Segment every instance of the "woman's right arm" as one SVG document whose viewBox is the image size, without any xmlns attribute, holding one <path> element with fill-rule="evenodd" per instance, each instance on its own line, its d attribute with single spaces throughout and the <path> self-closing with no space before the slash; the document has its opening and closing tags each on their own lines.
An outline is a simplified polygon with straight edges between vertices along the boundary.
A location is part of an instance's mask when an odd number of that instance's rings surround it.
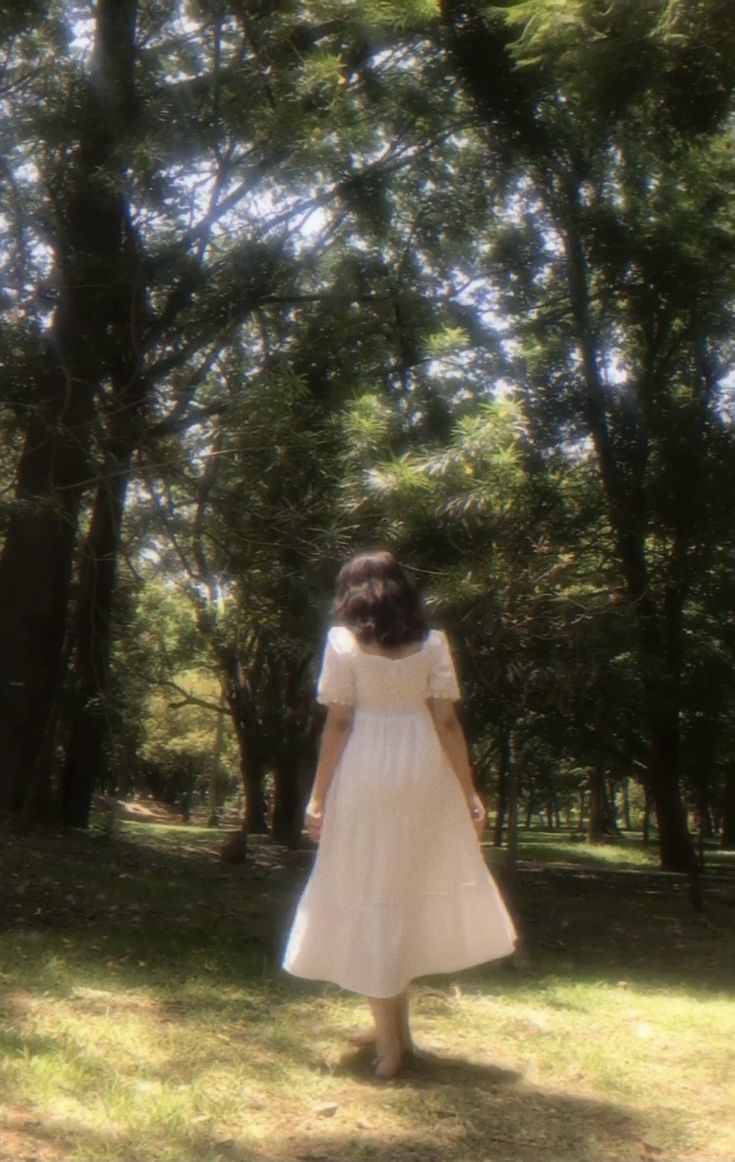
<svg viewBox="0 0 735 1162">
<path fill-rule="evenodd" d="M 327 716 L 321 739 L 316 776 L 310 798 L 305 810 L 305 825 L 310 838 L 316 842 L 319 838 L 322 825 L 325 801 L 336 769 L 352 729 L 354 707 L 335 703 L 328 706 Z"/>
<path fill-rule="evenodd" d="M 468 749 L 463 730 L 458 718 L 454 704 L 450 699 L 430 698 L 428 704 L 440 742 L 457 778 L 466 801 L 476 831 L 479 837 L 484 832 L 486 825 L 486 809 L 475 789 Z"/>
</svg>

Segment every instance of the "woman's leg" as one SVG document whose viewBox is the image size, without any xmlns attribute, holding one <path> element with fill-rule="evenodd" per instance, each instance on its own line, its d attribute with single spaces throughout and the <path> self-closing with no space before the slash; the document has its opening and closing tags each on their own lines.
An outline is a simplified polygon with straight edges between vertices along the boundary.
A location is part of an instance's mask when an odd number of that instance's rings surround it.
<svg viewBox="0 0 735 1162">
<path fill-rule="evenodd" d="M 370 1005 L 375 1025 L 376 1060 L 375 1075 L 384 1080 L 389 1080 L 396 1076 L 399 1070 L 405 1049 L 402 1038 L 402 1017 L 403 993 L 390 998 L 369 998 Z"/>
<path fill-rule="evenodd" d="M 413 1046 L 410 1025 L 410 984 L 404 991 L 395 998 L 390 998 L 398 1003 L 398 1026 L 399 1038 L 406 1052 L 412 1052 Z M 371 1027 L 364 1027 L 354 1031 L 348 1038 L 353 1045 L 366 1046 L 375 1044 L 377 1037 L 376 1024 Z"/>
<path fill-rule="evenodd" d="M 412 1052 L 413 1046 L 410 1024 L 410 983 L 399 997 L 399 1035 L 405 1052 Z"/>
</svg>

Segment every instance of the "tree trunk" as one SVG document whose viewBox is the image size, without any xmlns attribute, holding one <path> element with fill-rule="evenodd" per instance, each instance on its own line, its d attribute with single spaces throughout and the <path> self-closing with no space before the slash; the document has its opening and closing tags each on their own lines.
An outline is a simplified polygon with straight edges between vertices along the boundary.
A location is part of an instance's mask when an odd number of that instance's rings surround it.
<svg viewBox="0 0 735 1162">
<path fill-rule="evenodd" d="M 630 781 L 628 777 L 625 777 L 622 782 L 623 800 L 623 824 L 626 831 L 629 832 L 632 830 L 631 819 L 630 789 Z"/>
<path fill-rule="evenodd" d="M 250 757 L 241 770 L 245 799 L 245 811 L 244 830 L 249 834 L 267 835 L 269 831 L 268 820 L 268 805 L 264 790 L 264 783 L 266 771 L 266 763 L 253 755 L 251 750 Z"/>
<path fill-rule="evenodd" d="M 509 730 L 503 729 L 499 741 L 499 755 L 497 805 L 493 839 L 494 845 L 498 847 L 502 846 L 504 829 L 506 825 L 508 814 L 508 806 L 509 780 L 511 760 L 511 738 Z"/>
<path fill-rule="evenodd" d="M 39 415 L 32 415 L 19 465 L 15 509 L 9 521 L 0 567 L 0 680 L 3 689 L 0 704 L 0 752 L 4 758 L 0 774 L 0 809 L 22 811 L 35 770 L 45 787 L 37 786 L 38 807 L 48 794 L 50 772 L 38 770 L 42 740 L 52 728 L 53 711 L 64 672 L 64 647 L 77 525 L 84 480 L 89 474 L 84 433 L 92 415 L 88 391 L 81 389 L 73 393 L 63 407 L 64 381 L 61 373 L 54 378 L 55 389 L 50 392 L 60 403 L 56 415 L 49 399 Z M 71 440 L 69 431 L 79 432 L 78 439 Z"/>
<path fill-rule="evenodd" d="M 524 823 L 524 829 L 527 831 L 531 830 L 532 823 L 535 810 L 535 797 L 532 787 L 529 791 L 526 801 L 526 805 Z"/>
<path fill-rule="evenodd" d="M 608 778 L 606 784 L 606 801 L 607 823 L 609 833 L 613 835 L 619 835 L 620 831 L 618 823 L 617 788 L 614 779 Z"/>
<path fill-rule="evenodd" d="M 663 870 L 689 872 L 696 867 L 696 857 L 679 788 L 678 777 L 680 740 L 678 722 L 672 713 L 667 720 L 662 716 L 652 723 L 650 731 L 652 746 L 649 775 L 658 828 L 661 865 Z"/>
<path fill-rule="evenodd" d="M 60 780 L 59 797 L 61 820 L 69 826 L 87 828 L 94 788 L 103 771 L 105 760 L 105 741 L 109 731 L 108 685 L 112 636 L 113 604 L 130 465 L 141 436 L 148 383 L 136 372 L 138 354 L 135 343 L 143 308 L 142 293 L 134 281 L 135 250 L 130 239 L 131 277 L 121 282 L 120 310 L 118 316 L 118 366 L 114 368 L 103 477 L 99 480 L 89 528 L 81 558 L 74 672 L 77 711 L 73 719 Z"/>
<path fill-rule="evenodd" d="M 310 793 L 314 770 L 317 762 L 323 719 L 322 713 L 313 711 L 310 699 L 305 700 L 300 693 L 303 670 L 299 669 L 292 674 L 285 700 L 291 705 L 292 713 L 288 725 L 292 739 L 291 744 L 280 753 L 276 770 L 275 797 L 272 820 L 272 837 L 277 841 L 295 849 L 301 846 L 304 807 Z"/>
<path fill-rule="evenodd" d="M 120 144 L 132 105 L 134 44 L 137 0 L 99 0 L 96 9 L 96 34 L 89 84 L 79 92 L 83 128 L 78 143 L 68 142 L 68 173 L 56 195 L 57 219 L 55 223 L 58 299 L 46 352 L 46 369 L 40 377 L 29 376 L 31 415 L 17 473 L 16 504 L 7 529 L 0 570 L 0 751 L 4 760 L 0 778 L 0 807 L 27 812 L 31 777 L 35 811 L 49 795 L 53 747 L 42 750 L 51 733 L 64 673 L 64 644 L 79 513 L 90 475 L 89 448 L 97 391 L 108 375 L 109 325 L 118 310 L 119 289 L 116 278 L 126 225 L 126 206 L 120 191 L 123 163 Z"/>
<path fill-rule="evenodd" d="M 578 806 L 579 817 L 577 831 L 582 832 L 585 830 L 585 822 L 587 815 L 587 790 L 582 786 L 579 790 L 579 808 Z"/>
<path fill-rule="evenodd" d="M 680 746 L 678 709 L 680 700 L 684 640 L 682 629 L 683 587 L 672 580 L 658 606 L 652 595 L 646 555 L 646 505 L 642 470 L 646 462 L 646 440 L 640 439 L 641 450 L 627 467 L 635 472 L 631 481 L 624 480 L 610 434 L 605 404 L 605 393 L 590 306 L 587 261 L 579 225 L 580 199 L 578 180 L 569 174 L 564 181 L 566 202 L 564 236 L 569 297 L 576 326 L 586 386 L 585 417 L 593 441 L 628 593 L 636 618 L 638 646 L 648 720 L 651 753 L 650 784 L 657 812 L 661 866 L 664 870 L 683 871 L 696 880 L 696 855 L 686 824 L 680 793 Z M 669 563 L 673 572 L 674 558 Z"/>
<path fill-rule="evenodd" d="M 650 845 L 650 823 L 653 804 L 649 788 L 647 782 L 643 785 L 644 795 L 644 806 L 642 824 L 642 841 L 645 846 Z"/>
<path fill-rule="evenodd" d="M 219 826 L 220 790 L 220 774 L 224 737 L 224 713 L 218 713 L 217 718 L 211 768 L 207 791 L 208 811 L 208 827 L 215 827 Z M 227 708 L 223 691 L 220 698 L 220 710 L 223 711 Z"/>
<path fill-rule="evenodd" d="M 655 729 L 651 730 L 653 746 L 649 771 L 659 834 L 659 850 L 662 870 L 685 872 L 689 879 L 690 899 L 694 910 L 699 911 L 703 906 L 697 856 L 688 827 L 686 812 L 681 798 L 678 779 L 672 778 L 672 771 L 679 771 L 680 732 L 677 715 L 672 714 L 667 722 L 663 717 L 655 723 Z"/>
<path fill-rule="evenodd" d="M 508 778 L 510 758 L 510 752 L 508 734 L 504 731 L 500 738 L 496 810 L 496 814 L 493 835 L 493 843 L 495 847 L 501 847 L 508 806 Z"/>
<path fill-rule="evenodd" d="M 724 850 L 735 850 L 735 765 L 729 764 L 726 774 L 722 810 L 721 845 Z"/>
<path fill-rule="evenodd" d="M 504 736 L 505 761 L 507 765 L 508 808 L 507 847 L 505 866 L 506 877 L 505 882 L 511 897 L 514 892 L 517 874 L 518 830 L 518 810 L 519 790 L 516 766 L 514 760 L 512 731 L 508 731 Z"/>
<path fill-rule="evenodd" d="M 122 471 L 107 476 L 99 483 L 89 531 L 82 556 L 74 678 L 78 709 L 73 719 L 60 779 L 59 804 L 61 820 L 68 826 L 87 828 L 93 794 L 104 765 L 105 741 L 108 731 L 108 686 L 111 640 L 111 617 L 127 481 L 127 476 Z"/>
<path fill-rule="evenodd" d="M 589 813 L 587 829 L 587 842 L 601 842 L 608 833 L 608 820 L 606 786 L 606 772 L 603 758 L 599 755 L 590 773 L 589 786 L 590 795 L 589 804 Z"/>
<path fill-rule="evenodd" d="M 302 781 L 303 756 L 301 747 L 293 746 L 280 753 L 274 774 L 275 778 L 275 791 L 271 824 L 271 833 L 273 840 L 293 849 L 300 847 L 304 805 L 302 789 Z"/>
<path fill-rule="evenodd" d="M 264 791 L 264 779 L 268 767 L 267 756 L 263 754 L 259 739 L 259 725 L 255 716 L 246 670 L 235 649 L 227 645 L 215 646 L 221 668 L 224 696 L 229 709 L 238 745 L 241 777 L 245 799 L 245 818 L 244 829 L 249 834 L 268 834 L 268 807 Z M 205 629 L 200 616 L 200 627 Z"/>
<path fill-rule="evenodd" d="M 267 766 L 263 756 L 259 755 L 259 749 L 249 720 L 240 713 L 240 707 L 242 691 L 233 699 L 232 686 L 226 690 L 226 699 L 230 707 L 232 719 L 238 744 L 241 777 L 245 803 L 245 813 L 243 829 L 247 834 L 268 834 L 268 807 L 264 790 L 264 782 Z"/>
</svg>

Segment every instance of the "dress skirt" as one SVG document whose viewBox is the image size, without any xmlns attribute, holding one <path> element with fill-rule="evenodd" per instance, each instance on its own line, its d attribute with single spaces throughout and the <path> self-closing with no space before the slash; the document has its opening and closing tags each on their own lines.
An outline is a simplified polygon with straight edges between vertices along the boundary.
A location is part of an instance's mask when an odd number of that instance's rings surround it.
<svg viewBox="0 0 735 1162">
<path fill-rule="evenodd" d="M 296 912 L 284 959 L 284 968 L 295 976 L 333 982 L 345 988 L 375 998 L 395 997 L 415 978 L 431 974 L 448 973 L 511 954 L 516 938 L 512 921 L 484 861 L 461 788 L 445 756 L 427 708 L 407 711 L 355 711 L 352 729 L 330 787 L 316 862 Z"/>
</svg>

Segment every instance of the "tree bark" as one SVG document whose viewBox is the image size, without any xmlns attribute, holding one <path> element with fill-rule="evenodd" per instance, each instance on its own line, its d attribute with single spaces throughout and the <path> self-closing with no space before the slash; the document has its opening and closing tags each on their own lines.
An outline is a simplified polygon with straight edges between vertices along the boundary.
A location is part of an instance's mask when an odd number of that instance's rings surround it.
<svg viewBox="0 0 735 1162">
<path fill-rule="evenodd" d="M 61 821 L 70 826 L 87 828 L 93 794 L 104 767 L 106 738 L 109 732 L 108 684 L 112 638 L 112 613 L 127 486 L 127 474 L 132 452 L 130 447 L 126 454 L 115 461 L 115 467 L 99 482 L 89 530 L 82 553 L 74 670 L 74 690 L 77 709 L 73 717 L 59 784 L 59 808 Z"/>
<path fill-rule="evenodd" d="M 649 726 L 651 752 L 648 773 L 658 829 L 661 866 L 663 870 L 684 872 L 688 874 L 696 874 L 697 866 L 696 854 L 688 826 L 686 813 L 681 797 L 678 779 L 680 760 L 680 733 L 677 712 L 667 714 L 656 714 Z"/>
<path fill-rule="evenodd" d="M 41 771 L 42 741 L 52 729 L 54 705 L 64 671 L 63 651 L 78 519 L 84 480 L 88 471 L 84 433 L 91 415 L 87 391 L 75 391 L 54 418 L 54 406 L 47 406 L 30 421 L 19 466 L 15 509 L 9 521 L 0 567 L 0 752 L 4 756 L 0 774 L 0 810 L 22 812 L 33 781 L 36 788 L 34 813 L 40 813 L 50 793 L 48 772 Z M 64 377 L 48 377 L 56 382 L 49 395 L 63 395 Z M 78 442 L 68 437 L 72 429 L 81 433 Z"/>
<path fill-rule="evenodd" d="M 264 782 L 266 771 L 265 762 L 251 755 L 250 759 L 241 770 L 245 799 L 245 809 L 244 830 L 249 834 L 267 835 L 269 831 L 268 818 L 268 806 L 264 789 Z"/>
<path fill-rule="evenodd" d="M 302 773 L 306 762 L 302 747 L 296 744 L 283 749 L 279 755 L 274 774 L 275 780 L 275 789 L 271 823 L 271 835 L 275 842 L 294 849 L 300 847 L 304 806 Z"/>
</svg>

